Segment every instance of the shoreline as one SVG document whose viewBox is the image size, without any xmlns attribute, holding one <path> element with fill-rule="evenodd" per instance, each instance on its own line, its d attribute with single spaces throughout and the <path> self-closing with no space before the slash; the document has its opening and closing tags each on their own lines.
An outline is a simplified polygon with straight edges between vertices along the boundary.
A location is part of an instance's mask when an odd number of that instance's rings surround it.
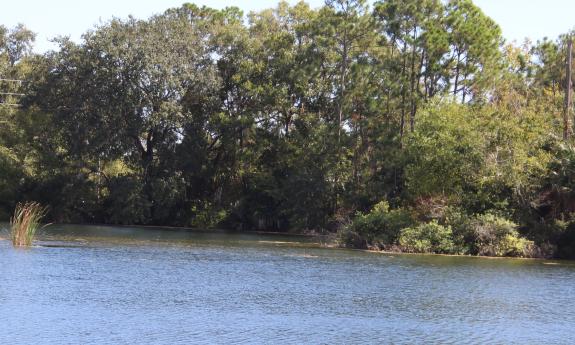
<svg viewBox="0 0 575 345">
<path fill-rule="evenodd" d="M 146 225 L 119 225 L 83 223 L 57 223 L 49 225 L 58 226 L 89 226 L 117 228 L 141 228 L 142 230 L 173 231 L 205 233 L 237 234 L 260 235 L 308 238 L 309 239 L 318 239 L 317 248 L 336 250 L 348 250 L 383 255 L 400 255 L 423 256 L 459 257 L 470 258 L 489 259 L 494 260 L 507 259 L 537 261 L 557 261 L 562 263 L 569 262 L 575 262 L 575 260 L 562 259 L 558 258 L 535 258 L 504 256 L 500 257 L 492 256 L 467 255 L 459 254 L 421 253 L 415 253 L 396 251 L 367 249 L 340 247 L 334 240 L 328 241 L 321 241 L 322 238 L 329 238 L 331 234 L 305 233 L 279 232 L 269 231 L 259 231 L 255 230 L 245 231 L 230 229 L 216 228 L 208 229 L 172 226 Z M 9 241 L 8 237 L 0 235 L 0 241 Z M 548 263 L 550 266 L 554 263 Z"/>
<path fill-rule="evenodd" d="M 562 259 L 556 258 L 537 258 L 505 256 L 485 256 L 475 255 L 453 254 L 429 253 L 415 253 L 405 252 L 383 251 L 374 250 L 366 249 L 355 249 L 347 248 L 345 249 L 357 250 L 376 254 L 389 255 L 403 255 L 426 256 L 456 257 L 472 258 L 487 259 L 493 260 L 510 259 L 517 260 L 540 261 L 552 261 L 571 262 L 575 262 L 575 260 Z"/>
<path fill-rule="evenodd" d="M 179 226 L 146 225 L 120 225 L 96 223 L 52 223 L 51 226 L 87 226 L 106 227 L 129 228 L 141 228 L 144 230 L 161 230 L 170 231 L 193 232 L 209 232 L 232 233 L 244 234 L 265 235 L 272 235 L 296 237 L 319 237 L 327 235 L 304 233 L 283 232 L 250 230 L 240 230 L 220 228 L 199 228 Z"/>
</svg>

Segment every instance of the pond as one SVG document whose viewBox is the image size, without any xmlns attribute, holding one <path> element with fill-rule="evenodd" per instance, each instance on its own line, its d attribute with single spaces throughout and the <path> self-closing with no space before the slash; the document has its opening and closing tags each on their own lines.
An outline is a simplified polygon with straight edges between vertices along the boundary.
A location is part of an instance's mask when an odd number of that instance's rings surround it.
<svg viewBox="0 0 575 345">
<path fill-rule="evenodd" d="M 323 248 L 312 238 L 289 236 L 180 231 L 152 228 L 80 226 L 50 226 L 44 230 L 38 246 L 28 249 L 14 249 L 8 241 L 0 240 L 0 344 L 192 344 L 237 343 L 295 344 L 416 343 L 469 344 L 485 343 L 518 344 L 575 344 L 575 262 L 386 254 Z"/>
</svg>

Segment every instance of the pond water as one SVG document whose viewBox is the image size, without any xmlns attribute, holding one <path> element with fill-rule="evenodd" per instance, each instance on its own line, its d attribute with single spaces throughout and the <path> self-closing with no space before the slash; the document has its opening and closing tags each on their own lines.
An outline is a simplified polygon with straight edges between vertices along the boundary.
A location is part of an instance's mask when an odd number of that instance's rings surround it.
<svg viewBox="0 0 575 345">
<path fill-rule="evenodd" d="M 575 344 L 575 263 L 549 261 L 384 254 L 322 248 L 311 238 L 265 235 L 175 231 L 163 229 L 80 226 L 51 226 L 44 231 L 38 246 L 28 249 L 14 249 L 8 241 L 0 240 L 0 344 L 212 344 L 216 343 L 317 344 L 391 343 L 396 344 L 430 343 L 457 344 L 499 343 L 504 344 Z"/>
</svg>

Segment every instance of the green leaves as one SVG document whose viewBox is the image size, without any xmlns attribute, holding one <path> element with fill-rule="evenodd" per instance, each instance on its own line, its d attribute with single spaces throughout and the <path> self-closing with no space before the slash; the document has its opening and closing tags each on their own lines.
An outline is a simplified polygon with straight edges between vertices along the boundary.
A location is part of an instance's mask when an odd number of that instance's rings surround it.
<svg viewBox="0 0 575 345">
<path fill-rule="evenodd" d="M 336 229 L 354 218 L 350 240 L 370 240 L 372 245 L 396 245 L 401 229 L 409 228 L 410 245 L 433 251 L 450 251 L 434 238 L 450 231 L 439 216 L 446 208 L 460 209 L 462 216 L 496 210 L 512 217 L 530 208 L 552 170 L 562 177 L 548 180 L 568 190 L 569 163 L 550 163 L 561 154 L 551 150 L 557 128 L 555 116 L 561 108 L 563 39 L 543 42 L 532 47 L 501 46 L 501 29 L 469 0 L 388 0 L 376 2 L 372 8 L 363 0 L 334 0 L 315 10 L 305 3 L 281 2 L 274 8 L 244 15 L 236 6 L 220 10 L 188 3 L 147 19 L 113 19 L 86 33 L 80 43 L 60 38 L 58 50 L 38 57 L 29 55 L 33 36 L 23 26 L 10 30 L 0 26 L 0 73 L 25 78 L 23 109 L 0 111 L 0 207 L 9 211 L 21 195 L 52 205 L 51 216 L 59 220 L 278 229 Z M 434 213 L 412 220 L 411 210 Z M 439 223 L 412 224 L 410 220 L 425 222 L 437 218 Z M 391 210 L 378 203 L 384 200 L 395 207 Z"/>
<path fill-rule="evenodd" d="M 405 252 L 426 253 L 451 254 L 456 253 L 455 249 L 456 247 L 453 241 L 453 232 L 450 226 L 444 226 L 437 223 L 436 220 L 428 223 L 424 223 L 417 226 L 403 229 L 400 234 L 398 243 L 399 242 Z"/>
</svg>

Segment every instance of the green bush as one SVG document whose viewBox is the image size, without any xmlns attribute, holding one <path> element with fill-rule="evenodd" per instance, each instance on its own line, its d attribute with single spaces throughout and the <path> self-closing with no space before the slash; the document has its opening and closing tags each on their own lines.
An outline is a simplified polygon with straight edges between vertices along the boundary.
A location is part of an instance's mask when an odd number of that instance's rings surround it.
<svg viewBox="0 0 575 345">
<path fill-rule="evenodd" d="M 520 236 L 517 230 L 517 224 L 509 220 L 499 216 L 491 214 L 485 214 L 476 216 L 470 221 L 468 230 L 467 239 L 470 245 L 471 253 L 476 255 L 491 256 L 515 256 L 519 257 L 530 256 L 529 254 L 532 250 L 534 245 L 532 241 L 528 241 Z"/>
<path fill-rule="evenodd" d="M 474 241 L 474 237 L 469 235 L 470 223 L 473 218 L 463 209 L 459 207 L 451 206 L 446 208 L 443 219 L 438 220 L 438 223 L 446 227 L 451 227 L 452 231 L 452 238 L 454 245 L 454 253 L 463 255 L 467 255 L 472 252 L 471 248 Z"/>
<path fill-rule="evenodd" d="M 407 252 L 426 253 L 438 253 L 449 254 L 454 253 L 456 247 L 453 241 L 453 233 L 450 226 L 444 226 L 439 224 L 434 219 L 434 221 L 417 225 L 418 226 L 403 229 L 399 237 L 399 243 L 403 250 Z"/>
<path fill-rule="evenodd" d="M 366 245 L 376 246 L 382 248 L 396 243 L 399 234 L 402 229 L 411 226 L 413 222 L 411 215 L 406 211 L 402 209 L 396 209 L 392 210 L 387 202 L 383 201 L 375 205 L 369 214 L 359 214 L 348 227 L 340 231 L 340 238 L 344 245 L 357 247 L 357 244 L 362 242 Z"/>
<path fill-rule="evenodd" d="M 572 260 L 575 259 L 575 221 L 573 218 L 574 214 L 571 214 L 567 220 L 556 220 L 547 227 L 553 229 L 547 231 L 553 233 L 553 237 L 557 239 L 556 240 L 557 245 L 554 252 L 555 256 L 559 258 Z"/>
<path fill-rule="evenodd" d="M 191 210 L 193 215 L 193 219 L 189 222 L 192 227 L 203 228 L 213 228 L 219 225 L 228 215 L 226 211 L 216 206 L 209 202 L 204 202 L 198 201 L 193 205 Z"/>
<path fill-rule="evenodd" d="M 367 249 L 368 245 L 367 241 L 361 236 L 355 232 L 349 227 L 344 227 L 340 229 L 337 233 L 336 239 L 338 244 L 343 247 L 347 248 L 362 249 Z"/>
</svg>

